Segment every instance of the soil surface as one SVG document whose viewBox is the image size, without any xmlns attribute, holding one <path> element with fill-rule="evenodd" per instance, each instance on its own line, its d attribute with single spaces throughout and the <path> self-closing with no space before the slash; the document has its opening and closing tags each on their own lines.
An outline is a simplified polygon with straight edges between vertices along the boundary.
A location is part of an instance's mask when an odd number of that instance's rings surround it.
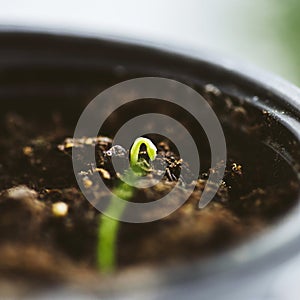
<svg viewBox="0 0 300 300">
<path fill-rule="evenodd" d="M 3 282 L 12 278 L 15 282 L 22 281 L 29 283 L 49 284 L 66 280 L 80 281 L 82 277 L 97 273 L 96 254 L 99 213 L 84 197 L 78 187 L 73 171 L 71 156 L 73 147 L 79 147 L 84 152 L 89 147 L 94 147 L 98 166 L 92 166 L 82 160 L 82 180 L 86 187 L 93 189 L 95 180 L 99 174 L 110 188 L 116 187 L 122 174 L 115 173 L 111 162 L 112 150 L 110 136 L 87 137 L 77 140 L 71 139 L 74 126 L 69 117 L 73 110 L 62 110 L 37 108 L 34 113 L 28 113 L 28 109 L 16 109 L 12 106 L 1 113 L 0 166 L 0 269 Z M 261 232 L 289 210 L 295 204 L 299 186 L 295 176 L 287 163 L 271 149 L 251 138 L 251 133 L 261 126 L 244 107 L 234 103 L 234 99 L 226 98 L 227 116 L 237 124 L 241 121 L 249 125 L 247 134 L 240 134 L 234 129 L 225 129 L 228 148 L 228 155 L 224 179 L 213 201 L 203 209 L 198 209 L 198 202 L 206 183 L 209 172 L 218 172 L 218 168 L 202 170 L 193 193 L 183 206 L 170 215 L 161 220 L 143 224 L 121 223 L 118 239 L 117 252 L 118 272 L 130 267 L 148 265 L 166 265 L 203 258 L 230 248 Z M 153 136 L 152 138 L 158 149 L 158 153 L 167 165 L 167 170 L 161 182 L 152 189 L 137 191 L 131 201 L 136 202 L 144 202 L 153 201 L 173 189 L 179 179 L 180 185 L 175 194 L 174 202 L 184 196 L 186 187 L 191 184 L 189 175 L 192 171 L 189 163 L 181 160 L 174 145 L 166 139 Z M 207 90 L 208 96 L 218 92 L 208 85 Z M 148 159 L 145 150 L 141 148 L 140 158 Z M 115 151 L 116 155 L 126 163 L 126 156 Z M 157 176 L 151 171 L 146 175 L 150 178 Z M 259 118 L 264 118 L 263 113 L 259 113 Z M 103 197 L 108 195 L 103 190 Z M 183 176 L 179 176 L 184 168 Z"/>
</svg>

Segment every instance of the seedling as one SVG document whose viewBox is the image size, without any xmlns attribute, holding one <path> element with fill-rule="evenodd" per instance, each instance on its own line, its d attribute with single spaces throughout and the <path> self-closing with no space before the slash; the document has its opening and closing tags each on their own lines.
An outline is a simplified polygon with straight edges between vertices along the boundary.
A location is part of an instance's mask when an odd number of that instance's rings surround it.
<svg viewBox="0 0 300 300">
<path fill-rule="evenodd" d="M 117 237 L 120 223 L 117 219 L 113 219 L 103 214 L 101 214 L 98 230 L 98 244 L 97 255 L 98 267 L 101 271 L 106 273 L 114 270 L 116 265 L 116 251 Z M 135 140 L 130 151 L 130 163 L 131 167 L 125 175 L 127 180 L 133 184 L 132 179 L 133 178 L 132 174 L 139 161 L 139 157 L 140 147 L 144 144 L 146 147 L 146 151 L 151 161 L 153 161 L 156 157 L 157 148 L 150 139 L 140 137 Z M 127 201 L 131 200 L 134 194 L 134 188 L 123 181 L 118 187 L 114 189 L 111 203 L 113 203 L 114 198 L 118 196 Z M 117 208 L 111 205 L 107 208 L 106 212 L 109 214 L 113 212 L 115 216 L 121 216 L 126 206 L 126 204 Z"/>
<path fill-rule="evenodd" d="M 136 139 L 131 148 L 130 153 L 130 162 L 131 166 L 135 166 L 138 162 L 138 158 L 140 150 L 141 145 L 145 144 L 147 153 L 151 161 L 153 161 L 156 157 L 157 148 L 156 147 L 150 139 L 142 137 L 140 137 Z"/>
</svg>

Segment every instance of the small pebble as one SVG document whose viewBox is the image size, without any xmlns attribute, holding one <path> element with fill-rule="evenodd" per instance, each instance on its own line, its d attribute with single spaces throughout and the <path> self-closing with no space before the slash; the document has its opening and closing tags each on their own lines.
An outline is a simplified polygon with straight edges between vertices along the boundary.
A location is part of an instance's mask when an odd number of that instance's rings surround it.
<svg viewBox="0 0 300 300">
<path fill-rule="evenodd" d="M 71 148 L 75 145 L 73 144 L 75 143 L 69 142 L 65 144 L 65 147 L 66 149 Z"/>
<path fill-rule="evenodd" d="M 96 168 L 96 171 L 100 172 L 103 178 L 109 180 L 111 178 L 110 173 L 106 170 L 102 168 Z"/>
<path fill-rule="evenodd" d="M 36 191 L 31 189 L 24 185 L 20 185 L 9 189 L 6 191 L 8 197 L 14 199 L 35 199 L 39 196 L 38 195 Z"/>
<path fill-rule="evenodd" d="M 241 175 L 242 175 L 242 166 L 236 163 L 233 163 L 231 166 L 232 171 L 236 174 Z"/>
<path fill-rule="evenodd" d="M 93 183 L 86 175 L 83 179 L 83 183 L 84 187 L 88 189 L 89 188 L 93 185 Z"/>
<path fill-rule="evenodd" d="M 25 155 L 29 157 L 31 157 L 33 154 L 33 148 L 29 146 L 25 146 L 23 149 L 24 156 Z"/>
<path fill-rule="evenodd" d="M 58 217 L 62 217 L 66 216 L 66 215 L 68 212 L 68 205 L 66 203 L 62 202 L 59 202 L 52 204 L 52 212 L 54 216 Z"/>
<path fill-rule="evenodd" d="M 85 140 L 85 144 L 88 145 L 92 145 L 94 141 L 92 138 L 88 138 Z"/>
<path fill-rule="evenodd" d="M 108 156 L 125 157 L 127 157 L 127 152 L 123 147 L 119 145 L 116 145 L 112 147 L 107 151 L 104 153 Z"/>
<path fill-rule="evenodd" d="M 210 93 L 213 94 L 213 95 L 218 97 L 219 96 L 222 94 L 221 92 L 217 87 L 212 84 L 206 84 L 204 88 L 206 93 Z"/>
</svg>

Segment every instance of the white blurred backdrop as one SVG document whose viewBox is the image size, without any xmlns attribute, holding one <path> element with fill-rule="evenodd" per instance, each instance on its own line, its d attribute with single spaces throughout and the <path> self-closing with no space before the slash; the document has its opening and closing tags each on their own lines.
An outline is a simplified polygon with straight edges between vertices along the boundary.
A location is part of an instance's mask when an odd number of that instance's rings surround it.
<svg viewBox="0 0 300 300">
<path fill-rule="evenodd" d="M 150 1 L 140 0 L 111 0 L 107 1 L 99 0 L 89 0 L 81 1 L 71 0 L 53 1 L 23 0 L 0 0 L 0 24 L 12 25 L 46 27 L 58 29 L 68 29 L 86 31 L 96 34 L 109 34 L 125 36 L 139 39 L 156 41 L 161 43 L 180 46 L 184 48 L 192 49 L 203 48 L 229 56 L 249 61 L 263 68 L 276 73 L 295 83 L 300 83 L 300 78 L 298 67 L 293 60 L 289 43 L 286 42 L 286 32 L 290 27 L 285 25 L 290 21 L 289 12 L 294 10 L 296 0 L 288 0 L 284 1 L 276 0 L 187 0 L 183 1 L 165 0 L 154 0 Z M 300 37 L 300 29 L 291 24 L 293 39 Z"/>
</svg>

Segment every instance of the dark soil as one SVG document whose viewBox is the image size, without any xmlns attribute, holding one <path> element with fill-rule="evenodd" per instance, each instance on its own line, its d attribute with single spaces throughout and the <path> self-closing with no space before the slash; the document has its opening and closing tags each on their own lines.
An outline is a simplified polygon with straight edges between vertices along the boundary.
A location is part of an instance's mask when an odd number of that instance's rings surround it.
<svg viewBox="0 0 300 300">
<path fill-rule="evenodd" d="M 61 103 L 61 110 L 54 105 L 49 107 L 35 106 L 34 111 L 29 108 L 38 102 L 30 102 L 16 106 L 14 102 L 1 112 L 0 169 L 0 269 L 3 282 L 11 278 L 16 281 L 25 280 L 29 283 L 49 284 L 66 280 L 77 281 L 81 278 L 97 273 L 96 260 L 97 228 L 100 214 L 83 196 L 77 185 L 72 167 L 71 152 L 73 147 L 96 147 L 98 166 L 89 173 L 90 167 L 83 163 L 82 179 L 91 189 L 98 173 L 103 177 L 109 187 L 114 187 L 118 181 L 118 175 L 114 171 L 106 151 L 111 147 L 111 136 L 105 131 L 108 137 L 100 136 L 75 140 L 71 139 L 75 123 L 82 106 L 72 106 L 68 103 Z M 118 241 L 118 272 L 130 267 L 148 265 L 165 265 L 203 258 L 225 250 L 246 240 L 259 233 L 286 213 L 295 204 L 299 186 L 291 167 L 275 152 L 259 141 L 259 129 L 271 126 L 272 122 L 265 112 L 253 111 L 233 98 L 227 97 L 221 106 L 216 100 L 220 95 L 209 85 L 204 92 L 215 108 L 225 113 L 219 117 L 224 124 L 228 150 L 228 158 L 224 180 L 212 202 L 203 209 L 196 208 L 206 182 L 208 172 L 216 171 L 208 169 L 209 161 L 204 166 L 192 195 L 182 207 L 164 219 L 146 224 L 121 223 Z M 189 185 L 189 178 L 178 178 L 181 168 L 192 171 L 189 164 L 180 160 L 173 145 L 161 137 L 154 137 L 159 153 L 167 162 L 169 171 L 155 189 L 137 192 L 131 201 L 140 202 L 153 201 L 171 189 L 178 180 L 182 180 L 182 190 L 178 190 L 176 197 L 183 197 L 184 185 Z M 69 209 L 59 217 L 53 210 L 53 203 L 64 202 Z"/>
</svg>

